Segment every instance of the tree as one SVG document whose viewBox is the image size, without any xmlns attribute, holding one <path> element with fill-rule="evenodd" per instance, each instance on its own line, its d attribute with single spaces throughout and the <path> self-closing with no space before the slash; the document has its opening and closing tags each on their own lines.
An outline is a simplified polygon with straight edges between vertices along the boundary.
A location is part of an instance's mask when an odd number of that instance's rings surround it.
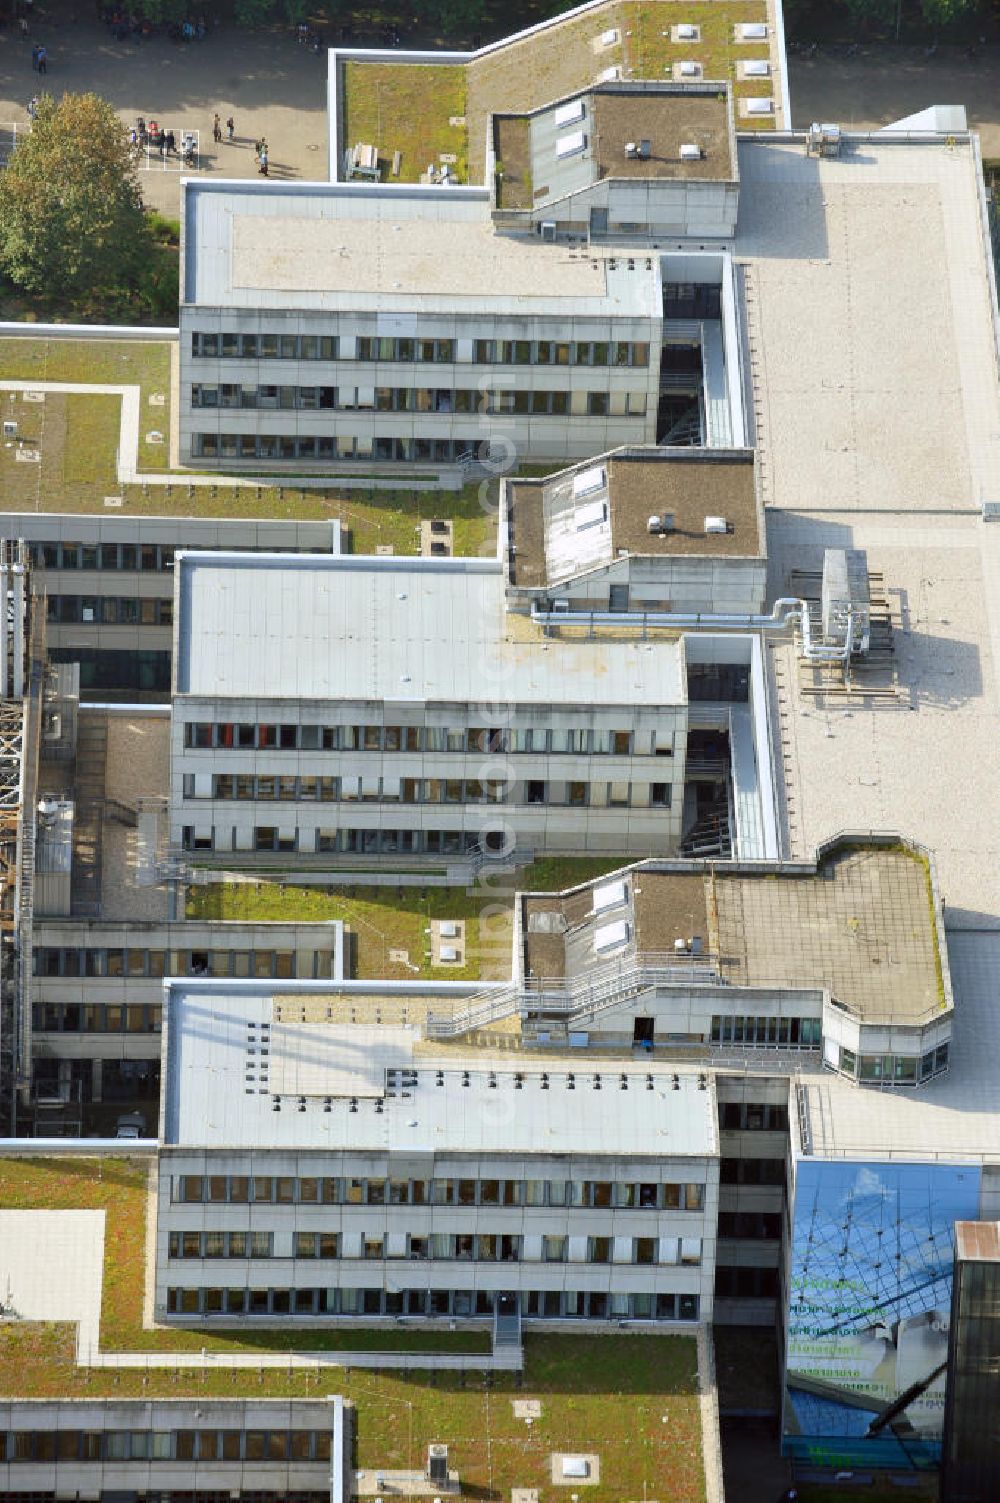
<svg viewBox="0 0 1000 1503">
<path fill-rule="evenodd" d="M 130 143 L 128 132 L 107 102 L 94 94 L 65 94 L 57 104 L 49 95 L 39 101 L 32 131 L 20 140 L 0 178 L 0 267 L 14 284 L 32 294 L 63 294 L 72 302 L 118 292 L 137 284 L 154 246 L 143 209 L 137 173 L 137 153 Z"/>
</svg>

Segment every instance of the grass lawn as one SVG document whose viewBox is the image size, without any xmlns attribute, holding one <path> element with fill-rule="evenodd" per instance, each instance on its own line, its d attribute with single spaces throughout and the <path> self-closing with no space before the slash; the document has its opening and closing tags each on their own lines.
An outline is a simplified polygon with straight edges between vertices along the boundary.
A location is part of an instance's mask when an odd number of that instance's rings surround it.
<svg viewBox="0 0 1000 1503">
<path fill-rule="evenodd" d="M 73 1361 L 72 1331 L 64 1325 L 5 1325 L 0 1333 L 0 1386 L 6 1395 L 29 1397 L 177 1397 L 188 1392 L 214 1397 L 283 1397 L 342 1392 L 357 1408 L 357 1466 L 365 1468 L 419 1467 L 427 1442 L 447 1442 L 466 1496 L 500 1499 L 514 1486 L 546 1488 L 552 1451 L 598 1451 L 602 1483 L 586 1490 L 589 1503 L 609 1503 L 646 1496 L 667 1503 L 700 1503 L 705 1497 L 694 1341 L 687 1336 L 527 1336 L 524 1376 L 436 1373 L 380 1374 L 368 1372 L 197 1372 L 77 1370 Z M 371 1332 L 275 1332 L 214 1336 L 198 1331 L 142 1331 L 141 1312 L 146 1167 L 132 1160 L 30 1160 L 0 1159 L 0 1204 L 5 1208 L 105 1208 L 107 1217 L 102 1343 L 106 1348 L 244 1350 L 263 1345 L 278 1349 L 410 1344 L 425 1351 L 440 1344 L 454 1350 L 485 1349 L 479 1334 Z M 543 1412 L 530 1428 L 514 1417 L 512 1401 L 518 1395 L 539 1398 Z"/>
<path fill-rule="evenodd" d="M 360 979 L 431 979 L 452 980 L 507 979 L 511 973 L 513 899 L 516 890 L 556 890 L 591 879 L 626 863 L 627 857 L 546 859 L 512 873 L 501 866 L 495 879 L 474 890 L 436 887 L 307 886 L 290 882 L 216 883 L 188 888 L 186 916 L 192 919 L 303 922 L 342 919 L 353 937 L 353 974 Z M 466 920 L 466 965 L 431 966 L 429 921 L 443 918 Z M 389 960 L 389 950 L 406 950 L 409 965 Z"/>
<path fill-rule="evenodd" d="M 442 154 L 457 158 L 451 167 L 461 183 L 468 183 L 468 140 L 464 119 L 467 104 L 464 66 L 410 63 L 347 63 L 340 69 L 342 144 L 348 150 L 358 143 L 374 144 L 378 149 L 383 181 L 418 182 L 430 163 L 440 167 Z M 396 151 L 401 153 L 400 173 L 395 179 L 390 169 Z M 462 118 L 463 125 L 450 125 L 451 118 Z"/>
</svg>

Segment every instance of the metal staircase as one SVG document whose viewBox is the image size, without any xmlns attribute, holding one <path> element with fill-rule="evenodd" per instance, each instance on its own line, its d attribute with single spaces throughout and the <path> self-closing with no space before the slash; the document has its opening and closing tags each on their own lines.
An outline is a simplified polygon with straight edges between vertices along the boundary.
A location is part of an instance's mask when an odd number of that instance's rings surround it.
<svg viewBox="0 0 1000 1503">
<path fill-rule="evenodd" d="M 535 1020 L 551 1019 L 570 1029 L 661 985 L 676 984 L 706 985 L 719 984 L 720 978 L 715 958 L 709 954 L 646 953 L 640 956 L 630 956 L 590 970 L 586 976 L 568 980 L 531 978 L 476 995 L 450 1015 L 427 1013 L 426 1030 L 427 1038 L 456 1037 L 518 1012 Z"/>
</svg>

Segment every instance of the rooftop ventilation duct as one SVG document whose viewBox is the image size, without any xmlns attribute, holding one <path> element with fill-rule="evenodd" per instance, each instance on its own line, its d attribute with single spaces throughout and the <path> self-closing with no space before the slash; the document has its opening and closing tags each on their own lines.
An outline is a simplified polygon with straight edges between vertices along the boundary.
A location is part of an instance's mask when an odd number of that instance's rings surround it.
<svg viewBox="0 0 1000 1503">
<path fill-rule="evenodd" d="M 728 524 L 725 517 L 716 515 L 710 515 L 705 517 L 704 522 L 704 530 L 706 534 L 726 534 L 728 531 Z"/>
<path fill-rule="evenodd" d="M 682 161 L 700 160 L 702 156 L 702 150 L 699 144 L 693 143 L 684 143 L 680 145 L 679 156 Z"/>
<path fill-rule="evenodd" d="M 649 534 L 655 536 L 669 534 L 674 530 L 674 517 L 672 513 L 653 514 L 648 518 L 647 529 Z"/>
</svg>

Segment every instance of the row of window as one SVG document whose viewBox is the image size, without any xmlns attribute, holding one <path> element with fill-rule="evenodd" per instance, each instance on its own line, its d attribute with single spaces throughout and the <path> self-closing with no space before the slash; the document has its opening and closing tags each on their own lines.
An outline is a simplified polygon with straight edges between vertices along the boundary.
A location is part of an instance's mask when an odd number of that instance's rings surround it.
<svg viewBox="0 0 1000 1503">
<path fill-rule="evenodd" d="M 575 403 L 567 389 L 481 391 L 477 389 L 356 386 L 253 385 L 229 383 L 212 384 L 192 383 L 191 407 L 196 410 L 235 409 L 305 411 L 351 411 L 364 410 L 466 415 L 489 414 L 604 416 L 611 414 L 622 416 L 644 416 L 647 409 L 646 391 L 610 394 L 606 391 L 579 392 Z"/>
<path fill-rule="evenodd" d="M 46 1033 L 104 1033 L 108 1032 L 147 1033 L 159 1032 L 161 1025 L 161 1005 L 124 1005 L 35 1003 L 32 1009 L 33 1027 L 36 1031 Z"/>
<path fill-rule="evenodd" d="M 173 620 L 173 600 L 151 598 L 65 595 L 48 595 L 46 601 L 47 620 L 51 623 L 68 624 L 151 625 L 170 626 Z"/>
<path fill-rule="evenodd" d="M 717 1266 L 715 1274 L 715 1295 L 722 1297 L 759 1298 L 775 1298 L 779 1292 L 778 1270 L 772 1268 Z"/>
<path fill-rule="evenodd" d="M 724 1185 L 741 1185 L 784 1186 L 786 1178 L 785 1163 L 783 1159 L 729 1158 L 723 1157 L 720 1162 L 720 1183 Z"/>
<path fill-rule="evenodd" d="M 493 1291 L 451 1290 L 407 1290 L 315 1288 L 311 1289 L 169 1288 L 167 1292 L 167 1312 L 188 1317 L 222 1315 L 293 1316 L 373 1316 L 490 1317 L 496 1295 Z M 698 1321 L 699 1295 L 688 1293 L 619 1293 L 564 1291 L 525 1291 L 520 1294 L 522 1314 L 531 1319 L 626 1319 Z"/>
<path fill-rule="evenodd" d="M 755 1130 L 788 1131 L 788 1110 L 784 1104 L 744 1103 L 720 1103 L 718 1108 L 719 1124 L 723 1130 Z"/>
<path fill-rule="evenodd" d="M 897 1084 L 912 1084 L 925 1081 L 946 1070 L 948 1066 L 949 1047 L 946 1043 L 928 1051 L 918 1058 L 914 1056 L 857 1054 L 841 1045 L 839 1056 L 839 1068 L 842 1073 L 862 1081 L 885 1081 Z"/>
<path fill-rule="evenodd" d="M 502 469 L 506 457 L 497 446 L 467 438 L 334 435 L 196 432 L 190 436 L 192 457 L 274 461 L 313 460 L 325 461 L 358 459 L 366 461 L 453 464 L 466 464 L 478 461 L 496 464 Z"/>
<path fill-rule="evenodd" d="M 406 804 L 483 803 L 540 804 L 575 807 L 671 807 L 672 790 L 670 782 L 634 783 L 627 781 L 592 782 L 531 779 L 521 782 L 500 779 L 410 778 L 347 775 L 339 777 L 253 775 L 248 774 L 184 774 L 181 780 L 184 800 L 203 798 L 218 801 L 347 802 L 401 802 Z"/>
<path fill-rule="evenodd" d="M 317 950 L 312 952 L 312 964 L 304 974 L 294 950 L 249 949 L 245 950 L 203 949 L 86 948 L 51 946 L 36 946 L 33 952 L 33 970 L 36 977 L 133 978 L 193 975 L 231 976 L 264 979 L 322 979 L 329 978 L 333 951 Z"/>
<path fill-rule="evenodd" d="M 327 1431 L 295 1430 L 188 1430 L 170 1431 L 124 1430 L 90 1431 L 71 1429 L 0 1432 L 0 1461 L 17 1462 L 217 1460 L 288 1461 L 330 1460 L 332 1435 Z"/>
<path fill-rule="evenodd" d="M 83 544 L 65 541 L 61 542 L 35 542 L 30 545 L 30 553 L 33 564 L 49 569 L 142 572 L 164 572 L 174 569 L 175 545 L 126 543 Z"/>
<path fill-rule="evenodd" d="M 473 830 L 355 829 L 320 828 L 303 830 L 255 826 L 252 835 L 252 849 L 259 852 L 310 853 L 463 855 L 480 853 L 484 847 L 502 853 L 505 844 L 501 832 L 489 828 L 484 834 Z M 238 843 L 239 832 L 233 827 L 220 829 L 199 826 L 182 826 L 181 837 L 182 849 L 186 851 L 245 851 L 245 846 Z"/>
<path fill-rule="evenodd" d="M 581 728 L 575 729 L 530 728 L 363 725 L 330 725 L 283 723 L 188 722 L 184 723 L 183 740 L 186 749 L 341 751 L 365 751 L 398 753 L 431 752 L 493 755 L 498 753 L 571 754 L 630 756 L 673 756 L 672 732 Z"/>
<path fill-rule="evenodd" d="M 75 542 L 36 542 L 29 545 L 32 562 L 37 566 L 50 569 L 121 572 L 168 572 L 174 568 L 175 545 L 123 543 L 80 544 Z M 201 545 L 208 547 L 225 547 L 227 551 L 253 553 L 262 550 L 243 544 L 218 541 Z M 324 555 L 329 553 L 329 547 L 299 548 L 285 545 L 283 551 Z"/>
<path fill-rule="evenodd" d="M 295 1233 L 290 1254 L 297 1259 L 383 1259 L 506 1262 L 539 1261 L 550 1263 L 577 1262 L 698 1266 L 702 1260 L 701 1238 L 657 1237 L 583 1237 L 571 1239 L 565 1234 L 539 1236 L 526 1243 L 524 1236 L 512 1234 L 433 1233 L 426 1235 L 401 1234 L 388 1238 L 380 1234 Z M 275 1255 L 273 1232 L 171 1231 L 169 1239 L 169 1257 L 178 1259 L 269 1258 Z"/>
<path fill-rule="evenodd" d="M 776 1045 L 788 1047 L 819 1048 L 822 1040 L 821 1020 L 813 1018 L 795 1018 L 728 1016 L 717 1015 L 712 1017 L 711 1038 L 712 1043 L 732 1043 L 756 1045 Z"/>
<path fill-rule="evenodd" d="M 453 364 L 457 357 L 457 343 L 454 339 L 358 336 L 351 341 L 330 335 L 194 331 L 191 336 L 191 351 L 193 358 L 209 358 L 385 361 Z M 642 367 L 649 365 L 649 344 L 645 342 L 613 341 L 480 340 L 472 341 L 471 359 L 476 364 Z"/>
<path fill-rule="evenodd" d="M 171 1177 L 171 1199 L 174 1203 L 201 1204 L 410 1205 L 487 1206 L 552 1206 L 582 1208 L 702 1211 L 704 1204 L 704 1183 L 676 1183 L 538 1179 L 516 1180 L 435 1178 L 430 1180 L 368 1178 L 221 1175 L 213 1176 L 183 1175 Z"/>
<path fill-rule="evenodd" d="M 729 1212 L 719 1211 L 717 1233 L 719 1238 L 732 1238 L 756 1240 L 779 1240 L 781 1235 L 781 1216 L 775 1213 L 749 1212 Z"/>
</svg>

